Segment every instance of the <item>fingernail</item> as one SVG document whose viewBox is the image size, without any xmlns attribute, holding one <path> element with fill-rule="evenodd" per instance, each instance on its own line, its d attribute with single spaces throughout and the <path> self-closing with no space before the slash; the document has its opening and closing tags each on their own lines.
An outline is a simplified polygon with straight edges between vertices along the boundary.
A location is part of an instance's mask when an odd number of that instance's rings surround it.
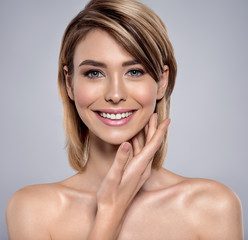
<svg viewBox="0 0 248 240">
<path fill-rule="evenodd" d="M 132 148 L 131 147 L 130 143 L 126 142 L 122 145 L 121 149 L 125 152 L 130 152 L 128 151 Z"/>
</svg>

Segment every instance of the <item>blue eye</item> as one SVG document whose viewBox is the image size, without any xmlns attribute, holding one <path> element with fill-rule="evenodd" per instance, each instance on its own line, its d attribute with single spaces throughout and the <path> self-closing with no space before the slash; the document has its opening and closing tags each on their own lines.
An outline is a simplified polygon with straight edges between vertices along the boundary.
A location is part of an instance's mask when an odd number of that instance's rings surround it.
<svg viewBox="0 0 248 240">
<path fill-rule="evenodd" d="M 88 71 L 83 75 L 92 79 L 93 79 L 102 77 L 103 75 L 100 71 L 96 70 L 92 70 Z"/>
<path fill-rule="evenodd" d="M 133 69 L 134 70 L 130 70 L 128 73 L 128 75 L 134 77 L 138 77 L 144 74 L 144 71 L 143 70 Z"/>
</svg>

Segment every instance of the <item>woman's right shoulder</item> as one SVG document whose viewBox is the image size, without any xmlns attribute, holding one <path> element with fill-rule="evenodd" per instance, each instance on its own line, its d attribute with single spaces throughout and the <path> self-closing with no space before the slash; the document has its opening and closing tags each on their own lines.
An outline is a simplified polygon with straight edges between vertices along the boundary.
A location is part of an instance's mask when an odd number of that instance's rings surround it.
<svg viewBox="0 0 248 240">
<path fill-rule="evenodd" d="M 71 204 L 71 202 L 80 197 L 85 199 L 88 194 L 83 191 L 78 191 L 80 190 L 74 188 L 73 185 L 67 184 L 70 183 L 70 179 L 67 179 L 60 182 L 44 184 L 30 185 L 22 188 L 15 192 L 10 199 L 7 205 L 6 210 L 7 214 L 12 212 L 16 214 L 16 213 L 23 214 L 30 211 L 35 214 L 40 213 L 41 215 L 44 214 L 49 213 L 50 217 L 53 212 L 55 213 L 62 210 L 65 204 Z"/>
<path fill-rule="evenodd" d="M 20 204 L 22 208 L 24 204 L 28 206 L 33 207 L 35 206 L 38 207 L 38 205 L 46 203 L 53 203 L 56 198 L 58 198 L 59 189 L 59 185 L 55 183 L 51 183 L 53 184 L 42 184 L 26 186 L 26 187 L 20 189 L 13 194 L 8 203 L 7 210 L 12 207 L 18 207 Z"/>
<path fill-rule="evenodd" d="M 53 221 L 53 219 L 56 215 L 60 206 L 61 199 L 60 192 L 60 188 L 59 184 L 54 183 L 50 184 L 43 184 L 28 186 L 21 189 L 14 193 L 10 199 L 7 205 L 6 212 L 6 219 L 9 235 L 9 239 L 36 239 L 37 234 L 38 232 L 42 239 L 50 239 L 49 231 L 48 230 Z"/>
</svg>

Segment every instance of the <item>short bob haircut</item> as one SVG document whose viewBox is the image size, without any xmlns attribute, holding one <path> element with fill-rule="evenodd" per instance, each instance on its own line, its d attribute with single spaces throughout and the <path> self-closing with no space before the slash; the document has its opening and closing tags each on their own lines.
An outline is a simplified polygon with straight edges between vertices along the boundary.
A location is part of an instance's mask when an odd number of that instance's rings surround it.
<svg viewBox="0 0 248 240">
<path fill-rule="evenodd" d="M 88 129 L 78 115 L 74 102 L 69 97 L 67 92 L 64 71 L 64 66 L 68 66 L 68 75 L 73 77 L 74 68 L 73 61 L 74 52 L 77 45 L 92 29 L 101 29 L 106 31 L 129 53 L 139 62 L 143 65 L 146 70 L 157 83 L 164 70 L 164 65 L 169 66 L 169 78 L 167 88 L 163 98 L 158 100 L 154 110 L 158 115 L 158 124 L 164 119 L 169 117 L 170 109 L 170 97 L 174 87 L 177 70 L 177 66 L 172 46 L 165 26 L 161 19 L 149 8 L 143 4 L 135 0 L 91 0 L 81 12 L 70 22 L 65 31 L 62 41 L 59 58 L 58 79 L 58 87 L 62 99 L 63 107 L 64 121 L 69 162 L 72 168 L 77 171 L 83 171 L 86 163 L 89 143 L 89 138 Z M 161 167 L 165 158 L 167 150 L 167 137 L 168 133 L 166 133 L 163 143 L 160 148 L 155 154 L 153 162 L 153 168 L 157 168 Z"/>
</svg>

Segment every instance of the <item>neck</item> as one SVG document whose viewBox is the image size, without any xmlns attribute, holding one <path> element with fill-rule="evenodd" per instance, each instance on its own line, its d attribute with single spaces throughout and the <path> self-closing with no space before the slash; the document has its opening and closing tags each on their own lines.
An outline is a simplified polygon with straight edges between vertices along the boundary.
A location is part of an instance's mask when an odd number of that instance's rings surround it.
<svg viewBox="0 0 248 240">
<path fill-rule="evenodd" d="M 98 189 L 104 178 L 108 172 L 113 163 L 114 162 L 119 145 L 115 145 L 105 142 L 93 134 L 90 135 L 89 148 L 88 161 L 87 161 L 85 174 L 87 175 L 88 180 L 90 180 L 91 186 L 92 187 L 96 190 Z M 140 131 L 136 136 L 140 144 L 140 146 L 144 146 L 145 142 L 145 137 L 144 130 Z"/>
<path fill-rule="evenodd" d="M 112 165 L 116 155 L 116 153 L 119 147 L 119 145 L 113 145 L 105 142 L 100 139 L 94 135 L 90 137 L 90 142 L 88 159 L 86 167 L 88 171 L 86 171 L 88 176 L 92 176 L 93 185 L 94 185 L 98 188 L 104 178 Z"/>
</svg>

